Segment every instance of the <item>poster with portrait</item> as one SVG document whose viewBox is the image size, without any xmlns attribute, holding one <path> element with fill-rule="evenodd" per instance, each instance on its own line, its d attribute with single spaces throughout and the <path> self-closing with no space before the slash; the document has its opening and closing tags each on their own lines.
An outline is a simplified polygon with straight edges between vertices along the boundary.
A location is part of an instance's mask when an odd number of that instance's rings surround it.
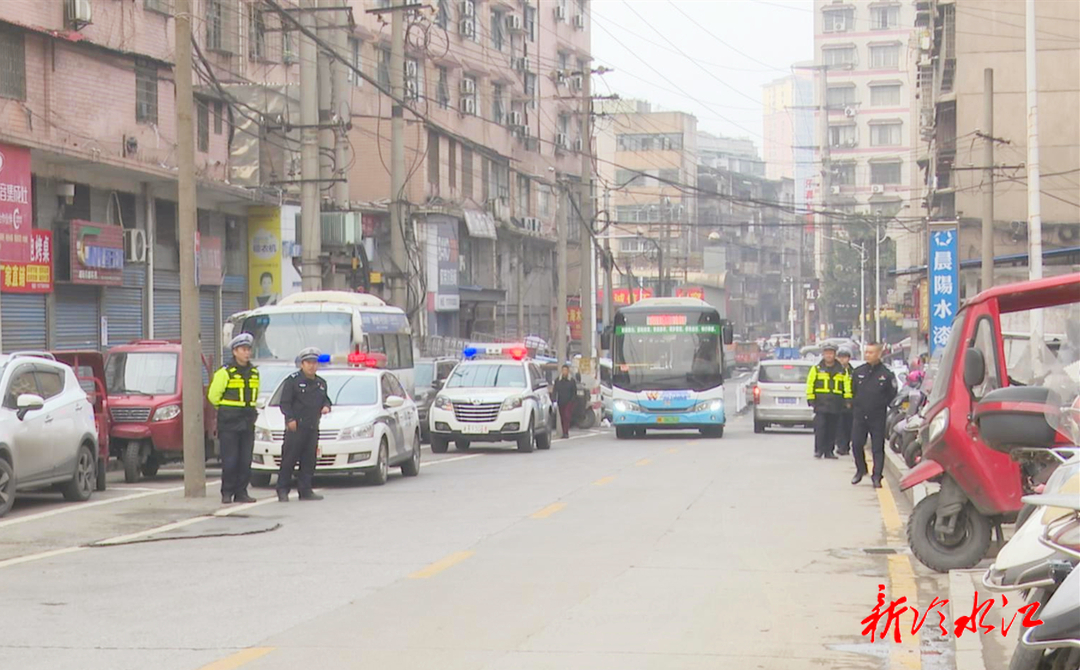
<svg viewBox="0 0 1080 670">
<path fill-rule="evenodd" d="M 280 298 L 281 292 L 281 220 L 279 208 L 269 206 L 249 207 L 248 226 L 248 271 L 250 304 L 252 308 L 276 304 Z"/>
</svg>

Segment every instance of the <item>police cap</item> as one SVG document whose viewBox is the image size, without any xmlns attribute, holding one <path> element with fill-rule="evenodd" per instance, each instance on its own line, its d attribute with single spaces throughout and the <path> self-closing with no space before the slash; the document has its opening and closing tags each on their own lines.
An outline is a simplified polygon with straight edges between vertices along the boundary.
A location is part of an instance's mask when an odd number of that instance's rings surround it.
<svg viewBox="0 0 1080 670">
<path fill-rule="evenodd" d="M 824 343 L 822 346 L 822 352 L 830 350 L 836 352 L 838 348 L 836 344 L 832 343 Z"/>
<path fill-rule="evenodd" d="M 249 333 L 244 332 L 236 336 L 230 341 L 229 346 L 230 350 L 245 346 L 250 347 L 253 345 L 253 336 Z"/>
<path fill-rule="evenodd" d="M 841 357 L 846 357 L 850 358 L 852 355 L 851 351 L 847 348 L 841 348 L 837 350 L 837 355 Z"/>
<path fill-rule="evenodd" d="M 321 351 L 315 347 L 309 347 L 300 351 L 297 357 L 298 362 L 303 362 L 309 360 L 314 361 L 318 361 L 321 355 Z"/>
</svg>

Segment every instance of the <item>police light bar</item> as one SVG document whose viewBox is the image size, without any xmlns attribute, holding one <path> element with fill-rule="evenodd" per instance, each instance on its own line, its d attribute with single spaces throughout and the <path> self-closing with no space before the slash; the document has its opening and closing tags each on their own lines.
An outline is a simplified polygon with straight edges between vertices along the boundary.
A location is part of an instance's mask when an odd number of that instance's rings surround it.
<svg viewBox="0 0 1080 670">
<path fill-rule="evenodd" d="M 467 359 L 473 359 L 478 357 L 499 358 L 511 358 L 518 361 L 522 360 L 528 356 L 528 350 L 523 344 L 480 343 L 470 344 L 463 349 L 463 356 Z"/>
<path fill-rule="evenodd" d="M 365 352 L 354 352 L 347 354 L 340 354 L 331 356 L 330 354 L 322 354 L 319 359 L 320 364 L 328 364 L 340 366 L 356 367 L 379 368 L 385 366 L 386 360 L 386 356 L 382 354 Z"/>
</svg>

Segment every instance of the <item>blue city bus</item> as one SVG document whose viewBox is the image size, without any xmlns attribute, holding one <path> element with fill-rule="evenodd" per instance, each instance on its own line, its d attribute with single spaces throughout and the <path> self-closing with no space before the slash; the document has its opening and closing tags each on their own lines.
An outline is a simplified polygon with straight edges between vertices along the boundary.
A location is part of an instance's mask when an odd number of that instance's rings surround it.
<svg viewBox="0 0 1080 670">
<path fill-rule="evenodd" d="M 650 298 L 619 309 L 613 319 L 612 368 L 613 421 L 619 440 L 644 435 L 647 430 L 698 430 L 707 437 L 722 437 L 726 419 L 724 404 L 724 345 L 732 342 L 732 329 L 713 306 L 697 298 Z"/>
</svg>

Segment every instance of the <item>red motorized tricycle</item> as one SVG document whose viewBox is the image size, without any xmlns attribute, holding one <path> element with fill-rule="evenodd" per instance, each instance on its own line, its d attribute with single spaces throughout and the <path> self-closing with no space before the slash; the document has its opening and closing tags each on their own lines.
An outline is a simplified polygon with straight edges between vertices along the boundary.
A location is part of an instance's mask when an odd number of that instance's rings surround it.
<svg viewBox="0 0 1080 670">
<path fill-rule="evenodd" d="M 140 475 L 153 478 L 162 464 L 183 459 L 182 387 L 184 370 L 181 365 L 181 347 L 178 342 L 159 340 L 139 340 L 110 349 L 106 363 L 106 376 L 111 417 L 111 453 L 123 461 L 126 483 L 138 482 Z M 205 382 L 213 372 L 204 356 L 204 411 L 206 459 L 213 455 L 216 432 L 216 412 L 206 399 Z"/>
<path fill-rule="evenodd" d="M 100 351 L 89 350 L 85 351 L 51 351 L 56 360 L 65 364 L 72 368 L 93 409 L 98 436 L 98 456 L 96 470 L 96 491 L 106 491 L 106 473 L 110 450 L 110 436 L 111 420 L 105 378 L 105 357 Z"/>
<path fill-rule="evenodd" d="M 902 490 L 927 481 L 940 482 L 940 490 L 924 498 L 915 507 L 908 522 L 908 541 L 913 553 L 930 568 L 939 571 L 973 567 L 984 558 L 991 542 L 992 529 L 1014 521 L 1022 507 L 1021 498 L 1050 476 L 1044 464 L 1018 462 L 1006 454 L 989 448 L 978 435 L 974 414 L 977 402 L 996 388 L 1040 384 L 1040 360 L 1037 348 L 1077 348 L 1080 343 L 1067 341 L 1063 334 L 1080 315 L 1080 273 L 993 287 L 968 300 L 958 312 L 928 397 L 920 436 L 924 459 L 901 479 Z M 1045 342 L 1010 338 L 1008 347 L 1002 333 L 1007 330 L 1032 330 L 1026 321 L 1037 314 L 1045 323 Z"/>
</svg>

